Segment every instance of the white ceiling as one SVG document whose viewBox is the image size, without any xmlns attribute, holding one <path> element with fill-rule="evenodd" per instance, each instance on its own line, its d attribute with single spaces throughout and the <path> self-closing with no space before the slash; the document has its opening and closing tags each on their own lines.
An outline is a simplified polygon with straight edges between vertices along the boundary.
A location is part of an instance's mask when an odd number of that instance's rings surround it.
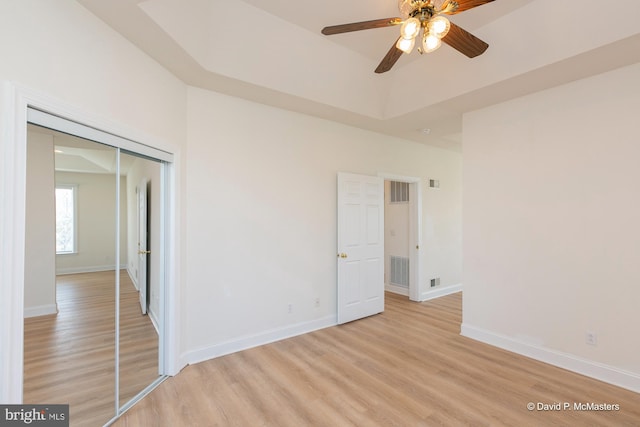
<svg viewBox="0 0 640 427">
<path fill-rule="evenodd" d="M 604 9 L 600 0 L 499 0 L 450 17 L 452 21 L 490 44 L 486 53 L 474 59 L 469 59 L 446 45 L 434 53 L 403 55 L 391 71 L 378 76 L 373 71 L 397 38 L 398 28 L 392 27 L 328 36 L 319 33 L 324 26 L 398 16 L 397 0 L 325 0 L 321 3 L 287 0 L 76 0 L 188 84 L 406 139 L 454 150 L 461 149 L 462 116 L 464 112 L 634 63 L 640 62 L 640 0 L 616 0 L 614 27 L 604 29 L 600 23 Z"/>
</svg>

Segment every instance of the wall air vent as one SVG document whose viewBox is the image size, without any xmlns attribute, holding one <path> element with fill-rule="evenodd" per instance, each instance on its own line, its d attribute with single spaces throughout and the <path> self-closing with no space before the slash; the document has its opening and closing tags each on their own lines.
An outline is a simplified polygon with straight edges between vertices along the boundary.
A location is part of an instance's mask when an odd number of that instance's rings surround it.
<svg viewBox="0 0 640 427">
<path fill-rule="evenodd" d="M 405 182 L 401 182 L 391 181 L 390 184 L 390 203 L 409 203 L 409 183 Z"/>
<path fill-rule="evenodd" d="M 390 258 L 390 282 L 391 284 L 408 288 L 409 284 L 409 258 L 392 256 Z"/>
</svg>

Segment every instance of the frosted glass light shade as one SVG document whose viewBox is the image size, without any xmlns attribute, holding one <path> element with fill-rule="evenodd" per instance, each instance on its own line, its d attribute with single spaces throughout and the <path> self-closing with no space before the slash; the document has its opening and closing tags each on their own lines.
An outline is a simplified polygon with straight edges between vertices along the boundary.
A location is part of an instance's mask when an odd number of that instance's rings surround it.
<svg viewBox="0 0 640 427">
<path fill-rule="evenodd" d="M 449 31 L 450 27 L 450 23 L 448 19 L 442 16 L 436 16 L 429 21 L 428 24 L 429 33 L 441 39 L 446 36 Z"/>
<path fill-rule="evenodd" d="M 440 38 L 434 35 L 429 33 L 425 33 L 423 40 L 423 49 L 424 53 L 428 53 L 432 52 L 436 50 L 441 46 L 441 42 Z"/>
<path fill-rule="evenodd" d="M 400 37 L 397 43 L 396 42 L 396 47 L 402 51 L 407 54 L 411 53 L 412 49 L 414 48 L 415 42 L 415 38 L 407 39 Z"/>
<path fill-rule="evenodd" d="M 413 39 L 418 35 L 420 31 L 421 25 L 419 20 L 415 18 L 410 18 L 405 20 L 402 25 L 400 30 L 401 36 L 405 39 Z"/>
</svg>

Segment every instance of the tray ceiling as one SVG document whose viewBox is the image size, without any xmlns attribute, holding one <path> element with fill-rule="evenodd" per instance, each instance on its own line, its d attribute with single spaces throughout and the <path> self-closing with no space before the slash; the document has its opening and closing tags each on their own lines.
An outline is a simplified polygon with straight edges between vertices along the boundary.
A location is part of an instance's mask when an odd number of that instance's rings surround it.
<svg viewBox="0 0 640 427">
<path fill-rule="evenodd" d="M 461 150 L 462 116 L 464 112 L 640 61 L 640 30 L 634 17 L 640 16 L 640 3 L 636 0 L 618 0 L 616 8 L 625 12 L 616 16 L 615 26 L 604 31 L 593 31 L 601 17 L 601 1 L 583 0 L 577 3 L 552 0 L 498 0 L 451 17 L 451 21 L 472 32 L 491 45 L 486 53 L 471 60 L 447 46 L 427 55 L 403 55 L 391 71 L 382 75 L 374 74 L 373 70 L 397 38 L 397 28 L 392 27 L 326 37 L 319 33 L 324 26 L 364 20 L 398 16 L 397 0 L 329 0 L 307 4 L 288 0 L 79 0 L 84 6 L 188 84 L 414 141 L 454 150 Z"/>
</svg>

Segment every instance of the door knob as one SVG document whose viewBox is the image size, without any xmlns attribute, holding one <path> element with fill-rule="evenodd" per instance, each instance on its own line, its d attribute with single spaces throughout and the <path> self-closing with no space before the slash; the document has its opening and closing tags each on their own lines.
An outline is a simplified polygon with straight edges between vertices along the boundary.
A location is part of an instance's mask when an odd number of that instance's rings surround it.
<svg viewBox="0 0 640 427">
<path fill-rule="evenodd" d="M 149 254 L 152 252 L 147 250 L 142 251 L 144 250 L 140 250 L 139 249 L 138 254 Z"/>
<path fill-rule="evenodd" d="M 340 256 L 342 258 L 347 258 L 347 254 L 345 253 L 341 253 Z"/>
</svg>

